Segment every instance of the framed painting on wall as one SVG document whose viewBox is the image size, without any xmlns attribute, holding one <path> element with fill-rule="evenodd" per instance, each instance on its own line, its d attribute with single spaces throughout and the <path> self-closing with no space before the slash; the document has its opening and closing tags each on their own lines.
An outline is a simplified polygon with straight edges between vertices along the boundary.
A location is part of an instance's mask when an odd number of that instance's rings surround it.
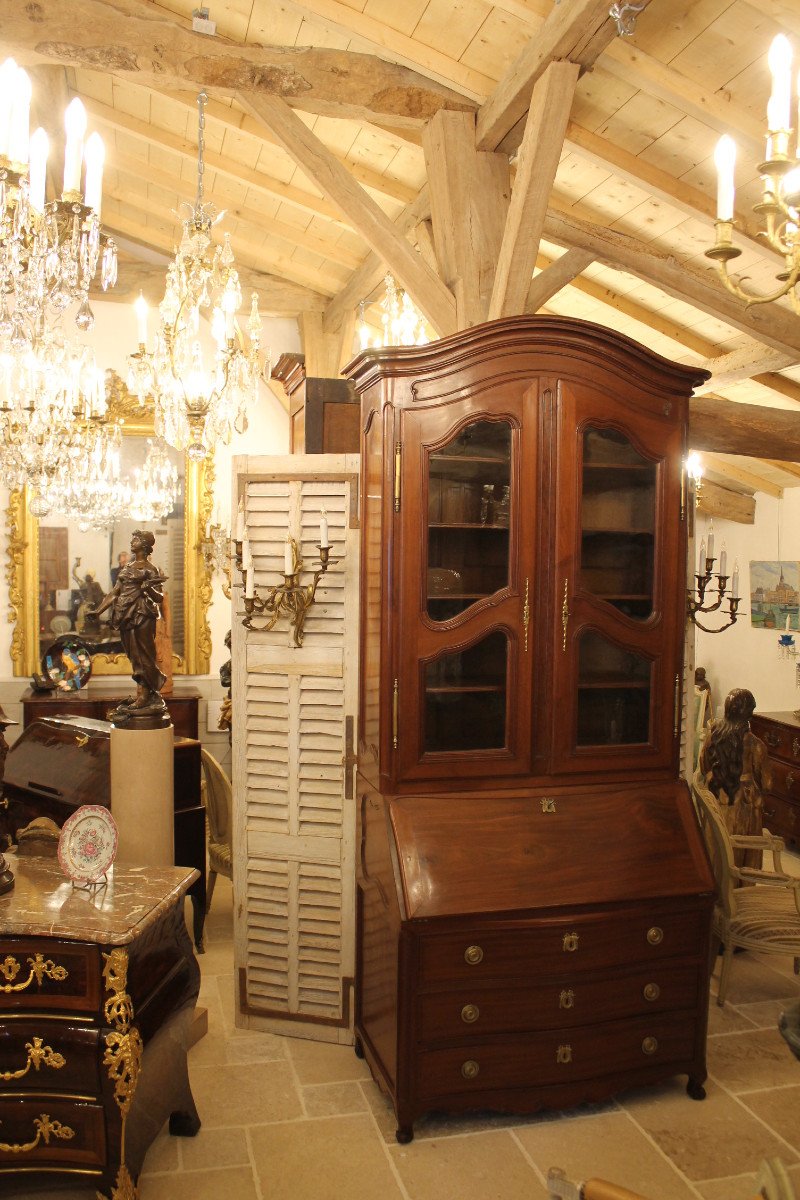
<svg viewBox="0 0 800 1200">
<path fill-rule="evenodd" d="M 799 612 L 800 600 L 800 563 L 781 561 L 750 561 L 750 585 L 751 623 L 753 627 L 771 630 L 798 630 L 800 626 Z"/>
</svg>

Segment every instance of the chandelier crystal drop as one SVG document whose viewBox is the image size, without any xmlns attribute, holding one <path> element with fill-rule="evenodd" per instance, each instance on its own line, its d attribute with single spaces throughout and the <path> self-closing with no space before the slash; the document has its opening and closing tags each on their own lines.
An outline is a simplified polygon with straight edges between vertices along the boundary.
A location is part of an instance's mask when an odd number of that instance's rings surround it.
<svg viewBox="0 0 800 1200">
<path fill-rule="evenodd" d="M 775 277 L 779 285 L 770 293 L 756 293 L 729 275 L 729 263 L 741 255 L 741 250 L 733 245 L 736 144 L 730 136 L 724 135 L 717 144 L 714 156 L 718 179 L 716 233 L 715 245 L 704 253 L 715 262 L 722 282 L 729 291 L 749 305 L 767 303 L 788 296 L 795 311 L 800 314 L 800 298 L 796 292 L 800 277 L 800 162 L 797 143 L 791 124 L 792 96 L 792 48 L 787 38 L 780 33 L 772 42 L 767 58 L 772 77 L 772 92 L 767 108 L 766 156 L 758 168 L 762 183 L 761 201 L 752 209 L 762 220 L 764 227 L 759 233 L 769 247 L 784 259 L 784 266 Z M 790 153 L 794 141 L 795 153 Z"/>
<path fill-rule="evenodd" d="M 374 338 L 366 321 L 365 312 L 365 300 L 359 303 L 359 338 L 362 349 L 395 346 L 407 346 L 427 344 L 430 339 L 425 321 L 414 305 L 408 292 L 399 286 L 391 273 L 387 273 L 384 280 L 385 290 L 381 303 L 381 319 L 382 333 L 380 337 Z"/>
<path fill-rule="evenodd" d="M 148 394 L 154 396 L 156 432 L 169 444 L 198 461 L 207 457 L 219 441 L 229 442 L 234 429 L 241 434 L 247 430 L 247 407 L 256 401 L 262 366 L 260 350 L 261 325 L 257 295 L 253 293 L 245 336 L 236 315 L 242 304 L 242 292 L 229 235 L 225 233 L 222 245 L 215 243 L 210 230 L 222 215 L 203 199 L 205 107 L 206 93 L 198 95 L 198 179 L 195 205 L 181 205 L 188 209 L 181 240 L 167 272 L 165 295 L 159 307 L 159 326 L 152 350 L 147 350 L 147 307 L 141 295 L 135 304 L 139 326 L 138 351 L 129 357 L 129 386 L 143 403 Z M 208 317 L 214 346 L 213 361 L 207 364 L 201 338 L 201 316 Z"/>
</svg>

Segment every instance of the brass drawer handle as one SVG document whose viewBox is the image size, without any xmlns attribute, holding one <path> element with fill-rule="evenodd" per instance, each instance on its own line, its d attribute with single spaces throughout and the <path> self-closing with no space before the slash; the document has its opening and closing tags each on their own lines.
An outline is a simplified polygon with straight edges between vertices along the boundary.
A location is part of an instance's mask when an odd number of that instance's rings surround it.
<svg viewBox="0 0 800 1200">
<path fill-rule="evenodd" d="M 562 946 L 563 952 L 572 952 L 577 951 L 579 944 L 579 934 L 574 932 L 563 935 Z"/>
<path fill-rule="evenodd" d="M 652 1036 L 647 1036 L 642 1043 L 642 1051 L 647 1055 L 652 1055 L 658 1050 L 658 1042 L 656 1038 Z"/>
<path fill-rule="evenodd" d="M 786 778 L 786 788 L 791 789 L 794 784 L 795 780 L 795 776 L 792 772 L 788 772 Z"/>
<path fill-rule="evenodd" d="M 461 1011 L 461 1017 L 462 1021 L 468 1024 L 476 1022 L 480 1015 L 480 1011 L 477 1005 L 473 1004 L 466 1004 Z"/>
<path fill-rule="evenodd" d="M 41 953 L 36 953 L 35 957 L 26 959 L 31 970 L 27 979 L 20 983 L 16 984 L 12 982 L 18 975 L 21 968 L 20 964 L 12 955 L 7 955 L 0 965 L 0 973 L 8 982 L 0 986 L 0 992 L 9 993 L 22 991 L 29 987 L 35 977 L 39 987 L 41 987 L 43 977 L 61 981 L 67 978 L 68 973 L 64 967 L 56 964 L 52 959 L 45 959 Z"/>
<path fill-rule="evenodd" d="M 775 748 L 779 746 L 781 739 L 779 734 L 774 731 L 765 731 L 762 736 L 763 739 L 768 746 Z"/>
<path fill-rule="evenodd" d="M 26 1043 L 27 1059 L 25 1066 L 15 1071 L 0 1071 L 0 1081 L 7 1082 L 22 1078 L 30 1071 L 32 1066 L 37 1072 L 42 1065 L 55 1069 L 63 1068 L 66 1064 L 66 1060 L 60 1053 L 53 1051 L 52 1047 L 43 1045 L 43 1038 L 34 1036 L 33 1042 Z"/>
<path fill-rule="evenodd" d="M 648 1001 L 654 1001 L 658 999 L 660 995 L 660 986 L 652 982 L 645 985 L 643 992 L 644 998 Z"/>
<path fill-rule="evenodd" d="M 792 742 L 792 754 L 796 759 L 800 754 L 800 740 L 795 736 Z"/>
<path fill-rule="evenodd" d="M 472 965 L 478 965 L 483 959 L 484 953 L 481 947 L 477 945 L 471 945 L 466 950 L 464 954 L 464 958 L 467 964 Z"/>
<path fill-rule="evenodd" d="M 652 926 L 647 932 L 647 940 L 650 945 L 659 945 L 663 940 L 664 934 L 663 929 L 657 926 Z"/>
<path fill-rule="evenodd" d="M 564 1009 L 569 1009 L 573 1008 L 575 998 L 573 989 L 566 989 L 561 991 L 559 999 L 559 1008 Z"/>
<path fill-rule="evenodd" d="M 572 1048 L 570 1044 L 558 1046 L 556 1058 L 557 1063 L 562 1064 L 570 1063 L 572 1060 Z"/>
<path fill-rule="evenodd" d="M 0 802 L 0 809 L 8 810 L 10 803 L 8 798 L 3 798 Z"/>
<path fill-rule="evenodd" d="M 74 1130 L 58 1121 L 51 1121 L 48 1114 L 42 1114 L 32 1122 L 36 1131 L 36 1136 L 32 1141 L 23 1144 L 17 1143 L 0 1143 L 0 1152 L 16 1154 L 30 1152 L 38 1146 L 41 1140 L 49 1145 L 51 1135 L 58 1139 L 70 1139 L 75 1136 Z"/>
<path fill-rule="evenodd" d="M 466 1060 L 461 1067 L 461 1073 L 464 1078 L 469 1080 L 475 1078 L 479 1073 L 480 1068 L 478 1062 L 474 1060 Z"/>
</svg>

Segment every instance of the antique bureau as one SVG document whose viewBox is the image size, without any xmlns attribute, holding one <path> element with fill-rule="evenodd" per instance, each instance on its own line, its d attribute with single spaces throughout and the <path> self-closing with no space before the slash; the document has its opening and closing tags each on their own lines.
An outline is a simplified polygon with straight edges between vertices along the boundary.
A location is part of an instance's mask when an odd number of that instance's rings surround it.
<svg viewBox="0 0 800 1200">
<path fill-rule="evenodd" d="M 110 1200 L 129 1200 L 147 1148 L 168 1117 L 172 1134 L 194 1135 L 200 1124 L 189 1087 L 186 1060 L 187 1036 L 199 987 L 199 971 L 186 930 L 182 899 L 194 877 L 192 869 L 114 866 L 106 886 L 94 892 L 74 889 L 54 859 L 6 855 L 16 877 L 15 890 L 0 899 L 0 1193 L 20 1186 L 21 1177 L 28 1177 L 32 1189 L 57 1175 L 59 1183 L 95 1188 Z"/>
<path fill-rule="evenodd" d="M 685 1072 L 694 1099 L 704 1094 L 712 878 L 685 782 L 679 778 L 687 526 L 683 469 L 688 397 L 704 373 L 672 364 L 621 336 L 582 321 L 524 316 L 491 322 L 423 347 L 366 350 L 345 369 L 362 398 L 362 565 L 359 739 L 356 1046 L 395 1105 L 398 1141 L 411 1139 L 414 1119 L 431 1109 L 521 1111 L 574 1104 Z"/>
<path fill-rule="evenodd" d="M 750 720 L 751 731 L 765 743 L 769 753 L 771 781 L 769 790 L 763 798 L 763 823 L 771 833 L 781 837 L 787 841 L 796 844 L 800 838 L 800 719 L 791 711 L 770 713 L 756 712 Z"/>
</svg>

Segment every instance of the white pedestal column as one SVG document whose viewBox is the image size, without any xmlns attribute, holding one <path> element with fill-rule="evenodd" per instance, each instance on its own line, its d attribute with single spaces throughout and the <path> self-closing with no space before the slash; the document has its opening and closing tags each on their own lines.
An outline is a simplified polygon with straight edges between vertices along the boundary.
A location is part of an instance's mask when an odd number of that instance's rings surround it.
<svg viewBox="0 0 800 1200">
<path fill-rule="evenodd" d="M 113 726 L 110 733 L 110 761 L 111 811 L 119 831 L 117 858 L 120 862 L 162 866 L 174 864 L 174 808 L 173 785 L 174 763 L 174 729 L 170 726 L 158 729 L 126 729 Z"/>
</svg>

